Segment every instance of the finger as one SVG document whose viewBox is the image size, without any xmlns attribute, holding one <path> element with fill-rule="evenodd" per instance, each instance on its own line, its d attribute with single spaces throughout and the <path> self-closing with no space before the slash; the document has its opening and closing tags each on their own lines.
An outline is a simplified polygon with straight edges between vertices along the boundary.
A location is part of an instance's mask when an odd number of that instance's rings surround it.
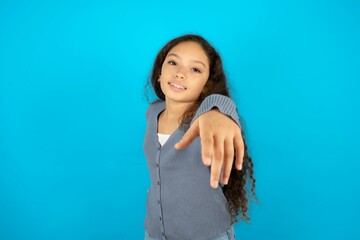
<svg viewBox="0 0 360 240">
<path fill-rule="evenodd" d="M 186 147 L 191 144 L 192 141 L 198 136 L 199 136 L 199 125 L 198 120 L 195 120 L 188 130 L 186 132 L 183 137 L 179 142 L 175 144 L 175 148 L 178 150 Z"/>
<path fill-rule="evenodd" d="M 222 163 L 224 159 L 224 144 L 225 140 L 224 138 L 219 136 L 215 136 L 214 139 L 214 148 L 213 155 L 216 161 L 217 160 L 221 160 L 221 164 L 220 168 L 222 165 Z"/>
<path fill-rule="evenodd" d="M 214 156 L 211 163 L 211 174 L 210 183 L 213 188 L 217 188 L 220 176 L 221 168 L 223 163 L 223 159 L 224 139 L 218 137 L 214 139 L 215 144 L 214 148 L 214 152 L 213 156 Z"/>
<path fill-rule="evenodd" d="M 236 164 L 235 162 L 236 167 L 238 170 L 242 170 L 242 167 L 244 155 L 244 144 L 243 139 L 241 134 L 236 134 L 234 139 L 234 143 L 236 151 Z"/>
<path fill-rule="evenodd" d="M 234 150 L 233 141 L 229 139 L 225 139 L 225 143 L 224 148 L 225 152 L 224 153 L 224 159 L 222 177 L 222 183 L 224 184 L 228 184 L 228 181 L 230 177 L 231 172 L 234 159 Z"/>
<path fill-rule="evenodd" d="M 207 131 L 202 131 L 200 134 L 201 145 L 202 151 L 202 158 L 204 165 L 209 166 L 210 166 L 212 159 L 214 148 L 214 144 L 213 135 Z"/>
</svg>

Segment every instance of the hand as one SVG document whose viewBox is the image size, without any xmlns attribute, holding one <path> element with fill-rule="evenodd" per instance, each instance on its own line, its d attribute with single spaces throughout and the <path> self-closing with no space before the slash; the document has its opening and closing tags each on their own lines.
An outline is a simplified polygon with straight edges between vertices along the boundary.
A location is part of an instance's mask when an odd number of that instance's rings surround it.
<svg viewBox="0 0 360 240">
<path fill-rule="evenodd" d="M 175 146 L 177 150 L 187 147 L 196 137 L 200 135 L 202 150 L 202 157 L 203 163 L 207 166 L 211 166 L 211 171 L 210 184 L 213 188 L 217 188 L 220 176 L 221 167 L 224 165 L 222 175 L 222 183 L 227 184 L 229 179 L 233 163 L 234 155 L 234 148 L 236 151 L 236 161 L 235 163 L 236 169 L 241 170 L 244 156 L 244 144 L 240 128 L 233 119 L 222 113 L 216 108 L 200 115 L 193 123 L 183 137 Z"/>
</svg>

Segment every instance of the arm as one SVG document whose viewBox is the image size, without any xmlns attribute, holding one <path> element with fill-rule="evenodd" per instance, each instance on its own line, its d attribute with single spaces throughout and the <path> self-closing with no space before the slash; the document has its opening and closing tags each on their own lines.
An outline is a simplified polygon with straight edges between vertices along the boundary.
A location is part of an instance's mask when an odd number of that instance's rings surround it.
<svg viewBox="0 0 360 240">
<path fill-rule="evenodd" d="M 182 140 L 175 145 L 175 148 L 180 149 L 187 147 L 197 136 L 201 136 L 202 156 L 203 163 L 207 166 L 211 165 L 211 176 L 210 183 L 212 187 L 217 188 L 220 176 L 221 169 L 223 166 L 222 179 L 222 183 L 227 184 L 229 179 L 233 163 L 235 153 L 236 151 L 236 168 L 241 171 L 244 153 L 244 144 L 241 132 L 239 119 L 234 102 L 228 97 L 218 94 L 214 94 L 205 98 L 192 120 L 190 128 L 185 134 Z"/>
<path fill-rule="evenodd" d="M 239 123 L 239 118 L 235 104 L 232 99 L 226 96 L 218 94 L 213 94 L 209 96 L 208 96 L 204 99 L 192 120 L 191 124 L 201 115 L 211 110 L 216 107 L 220 112 L 232 118 L 241 129 L 240 121 Z"/>
</svg>

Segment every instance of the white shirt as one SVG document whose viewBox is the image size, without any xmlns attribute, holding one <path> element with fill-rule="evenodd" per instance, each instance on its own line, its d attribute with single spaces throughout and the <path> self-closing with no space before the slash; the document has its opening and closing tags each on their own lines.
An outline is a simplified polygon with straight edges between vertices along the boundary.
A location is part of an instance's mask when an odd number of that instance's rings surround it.
<svg viewBox="0 0 360 240">
<path fill-rule="evenodd" d="M 162 134 L 158 133 L 158 140 L 161 145 L 162 146 L 163 146 L 170 136 L 171 135 L 166 134 Z"/>
</svg>

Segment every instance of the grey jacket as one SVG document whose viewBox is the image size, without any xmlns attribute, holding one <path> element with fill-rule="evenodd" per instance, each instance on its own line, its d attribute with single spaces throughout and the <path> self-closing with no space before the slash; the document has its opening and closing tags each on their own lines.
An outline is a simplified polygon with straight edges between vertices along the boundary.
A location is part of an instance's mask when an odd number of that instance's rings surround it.
<svg viewBox="0 0 360 240">
<path fill-rule="evenodd" d="M 215 238 L 219 235 L 227 230 L 232 224 L 231 218 L 226 207 L 228 203 L 224 195 L 221 186 L 214 190 L 210 185 L 210 167 L 205 166 L 202 161 L 201 152 L 201 144 L 199 136 L 187 147 L 181 150 L 175 150 L 174 145 L 183 138 L 184 132 L 179 128 L 172 134 L 162 147 L 158 141 L 157 130 L 159 114 L 165 109 L 165 102 L 160 100 L 151 104 L 146 111 L 146 118 L 147 122 L 143 148 L 145 154 L 150 175 L 150 179 L 151 185 L 148 191 L 146 206 L 145 229 L 151 236 L 158 239 L 179 240 L 206 240 Z M 192 120 L 191 123 L 199 116 L 215 107 L 219 108 L 221 112 L 231 117 L 240 126 L 239 119 L 234 102 L 228 97 L 218 94 L 214 94 L 209 96 L 203 101 Z"/>
</svg>

